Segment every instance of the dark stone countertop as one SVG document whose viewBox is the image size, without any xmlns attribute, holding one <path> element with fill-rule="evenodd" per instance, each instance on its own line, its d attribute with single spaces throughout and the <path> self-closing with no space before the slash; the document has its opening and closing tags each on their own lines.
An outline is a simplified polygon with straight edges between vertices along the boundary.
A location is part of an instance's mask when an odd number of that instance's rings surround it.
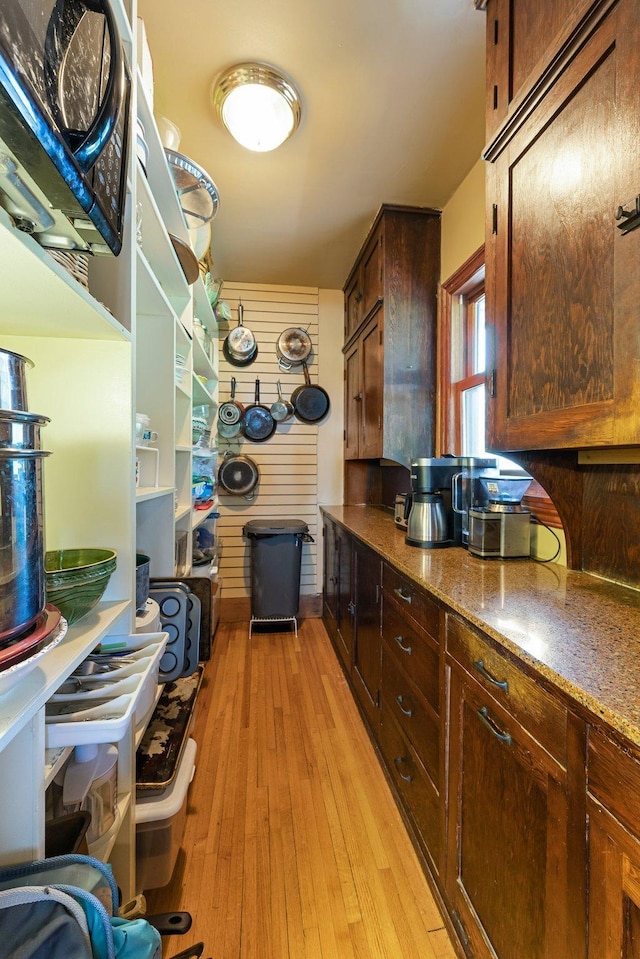
<svg viewBox="0 0 640 959">
<path fill-rule="evenodd" d="M 544 564 L 527 559 L 501 560 L 477 558 L 463 548 L 421 549 L 405 545 L 404 532 L 395 526 L 392 514 L 382 509 L 359 506 L 325 506 L 321 510 L 383 556 L 399 570 L 494 639 L 515 656 L 531 666 L 553 685 L 640 749 L 640 592 L 590 575 L 553 564 Z"/>
</svg>

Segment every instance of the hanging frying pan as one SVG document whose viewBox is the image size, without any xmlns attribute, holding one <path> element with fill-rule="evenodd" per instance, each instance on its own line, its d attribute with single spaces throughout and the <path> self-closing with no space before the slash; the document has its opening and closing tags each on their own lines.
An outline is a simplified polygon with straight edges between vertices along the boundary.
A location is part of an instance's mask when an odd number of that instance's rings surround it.
<svg viewBox="0 0 640 959">
<path fill-rule="evenodd" d="M 307 360 L 311 352 L 312 346 L 311 340 L 306 330 L 299 328 L 288 328 L 282 332 L 276 343 L 276 350 L 279 365 L 283 370 L 288 371 L 295 365 L 299 365 Z"/>
<path fill-rule="evenodd" d="M 254 442 L 263 442 L 269 439 L 276 430 L 277 424 L 270 411 L 266 406 L 260 404 L 260 381 L 256 378 L 255 385 L 255 403 L 246 407 L 243 422 L 244 434 L 246 438 Z"/>
<path fill-rule="evenodd" d="M 329 396 L 323 388 L 317 385 L 312 386 L 306 362 L 304 362 L 303 367 L 305 379 L 305 384 L 299 386 L 292 392 L 291 401 L 297 418 L 305 423 L 314 423 L 319 421 L 328 413 L 330 406 Z"/>
<path fill-rule="evenodd" d="M 236 379 L 233 375 L 231 378 L 231 387 L 230 400 L 221 404 L 218 410 L 218 417 L 220 422 L 229 425 L 235 425 L 241 421 L 245 411 L 244 405 L 235 400 L 236 383 Z"/>
<path fill-rule="evenodd" d="M 230 450 L 226 450 L 218 472 L 218 483 L 227 493 L 244 496 L 248 499 L 252 499 L 255 495 L 255 491 L 259 478 L 259 472 L 257 464 L 248 456 L 234 453 Z"/>
<path fill-rule="evenodd" d="M 294 414 L 294 408 L 290 401 L 284 399 L 282 393 L 280 381 L 277 381 L 278 400 L 273 403 L 270 409 L 271 414 L 276 422 L 282 422 L 291 418 Z"/>
<path fill-rule="evenodd" d="M 228 359 L 230 357 L 238 363 L 245 364 L 255 358 L 257 351 L 257 347 L 254 335 L 251 330 L 243 325 L 243 318 L 244 308 L 240 301 L 238 307 L 238 325 L 230 331 L 224 341 L 223 348 Z"/>
</svg>

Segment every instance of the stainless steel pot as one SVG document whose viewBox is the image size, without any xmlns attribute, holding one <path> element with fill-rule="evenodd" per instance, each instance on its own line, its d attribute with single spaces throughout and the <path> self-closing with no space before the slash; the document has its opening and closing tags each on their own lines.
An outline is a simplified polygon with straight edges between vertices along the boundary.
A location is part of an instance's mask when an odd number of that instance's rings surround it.
<svg viewBox="0 0 640 959">
<path fill-rule="evenodd" d="M 0 640 L 5 641 L 25 632 L 34 625 L 46 605 L 46 580 L 44 566 L 43 500 L 42 493 L 42 460 L 50 453 L 37 450 L 0 449 Z"/>
<path fill-rule="evenodd" d="M 28 411 L 26 385 L 26 369 L 34 365 L 32 361 L 26 357 L 5 349 L 0 349 L 0 410 Z"/>
<path fill-rule="evenodd" d="M 283 370 L 288 371 L 294 366 L 306 362 L 310 355 L 312 348 L 311 340 L 307 331 L 301 328 L 288 328 L 279 336 L 276 347 L 279 365 Z"/>
</svg>

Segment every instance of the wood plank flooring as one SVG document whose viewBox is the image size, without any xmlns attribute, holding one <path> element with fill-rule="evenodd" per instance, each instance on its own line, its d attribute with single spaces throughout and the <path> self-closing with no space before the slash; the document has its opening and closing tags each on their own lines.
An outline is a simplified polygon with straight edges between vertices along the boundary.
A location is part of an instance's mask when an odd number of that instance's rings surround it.
<svg viewBox="0 0 640 959">
<path fill-rule="evenodd" d="M 191 933 L 166 940 L 164 955 L 169 957 L 194 941 L 203 940 L 212 959 L 455 959 L 455 954 L 321 620 L 311 618 L 301 624 L 297 641 L 292 633 L 255 633 L 249 642 L 247 623 L 219 626 L 199 699 L 193 736 L 198 744 L 195 777 L 190 789 L 184 838 L 171 884 L 146 894 L 149 912 L 188 909 L 194 917 Z"/>
</svg>

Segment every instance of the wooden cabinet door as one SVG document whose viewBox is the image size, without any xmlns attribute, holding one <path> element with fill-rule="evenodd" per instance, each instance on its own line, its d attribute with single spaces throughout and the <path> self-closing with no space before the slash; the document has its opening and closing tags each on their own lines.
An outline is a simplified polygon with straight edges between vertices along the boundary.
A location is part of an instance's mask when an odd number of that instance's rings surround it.
<svg viewBox="0 0 640 959">
<path fill-rule="evenodd" d="M 355 611 L 353 581 L 352 538 L 343 528 L 336 526 L 336 542 L 338 558 L 337 630 L 338 646 L 339 651 L 348 672 L 351 671 L 353 660 L 354 634 L 354 615 Z"/>
<path fill-rule="evenodd" d="M 567 950 L 567 881 L 568 808 L 565 770 L 457 666 L 451 670 L 447 892 L 470 953 L 476 957 L 507 959 L 581 959 L 579 952 Z"/>
<path fill-rule="evenodd" d="M 347 287 L 345 294 L 345 341 L 347 341 L 358 328 L 364 316 L 363 307 L 362 272 L 358 269 Z"/>
<path fill-rule="evenodd" d="M 623 749 L 597 729 L 590 728 L 588 750 L 589 889 L 588 959 L 640 959 L 640 836 L 638 832 L 640 820 L 640 760 L 628 750 Z"/>
<path fill-rule="evenodd" d="M 359 339 L 361 382 L 361 409 L 360 458 L 380 458 L 383 454 L 383 435 L 382 422 L 384 397 L 383 392 L 383 357 L 382 334 L 383 312 L 381 307 L 367 325 Z"/>
<path fill-rule="evenodd" d="M 535 108 L 521 113 L 519 125 L 488 148 L 487 194 L 489 219 L 487 242 L 487 315 L 493 328 L 493 375 L 488 403 L 489 447 L 504 450 L 568 448 L 638 443 L 637 412 L 640 407 L 640 339 L 637 335 L 640 229 L 623 235 L 615 218 L 619 207 L 632 208 L 640 191 L 637 145 L 640 138 L 640 6 L 636 0 L 621 0 L 616 4 L 600 4 L 599 11 L 607 11 L 596 31 L 574 42 L 572 58 Z"/>
<path fill-rule="evenodd" d="M 381 638 L 380 605 L 381 557 L 367 547 L 354 540 L 353 547 L 355 586 L 355 618 L 354 661 L 352 677 L 357 698 L 372 729 L 376 731 L 379 721 L 379 697 L 381 673 Z"/>
<path fill-rule="evenodd" d="M 640 959 L 640 842 L 638 837 L 632 835 L 598 803 L 590 799 L 587 806 L 589 817 L 589 902 L 588 959 Z"/>
<path fill-rule="evenodd" d="M 384 251 L 383 247 L 384 239 L 383 228 L 381 224 L 369 243 L 362 260 L 362 319 L 366 318 L 377 303 L 382 300 L 384 292 Z"/>
<path fill-rule="evenodd" d="M 487 56 L 486 85 L 487 89 L 486 135 L 489 140 L 507 116 L 510 105 L 519 98 L 534 81 L 539 63 L 564 45 L 591 3 L 572 0 L 528 0 L 488 0 L 486 44 Z"/>
<path fill-rule="evenodd" d="M 344 428 L 344 459 L 358 459 L 360 452 L 360 427 L 362 411 L 362 395 L 360 381 L 360 355 L 357 342 L 345 356 L 345 402 L 344 413 L 345 417 Z"/>
<path fill-rule="evenodd" d="M 332 618 L 332 629 L 337 629 L 338 593 L 338 579 L 339 575 L 338 558 L 338 545 L 336 533 L 336 526 L 333 522 L 325 520 L 323 526 L 323 607 L 326 614 Z"/>
</svg>

